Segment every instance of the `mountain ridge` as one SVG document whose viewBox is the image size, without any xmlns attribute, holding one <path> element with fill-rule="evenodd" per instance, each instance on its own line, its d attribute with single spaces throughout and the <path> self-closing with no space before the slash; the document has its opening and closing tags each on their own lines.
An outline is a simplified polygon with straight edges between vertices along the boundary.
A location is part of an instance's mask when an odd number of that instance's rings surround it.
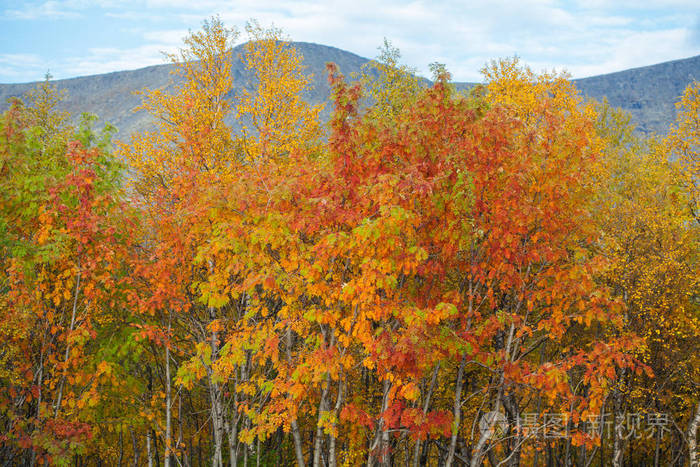
<svg viewBox="0 0 700 467">
<path fill-rule="evenodd" d="M 687 85 L 700 77 L 700 54 L 698 56 L 594 76 L 572 80 L 585 97 L 601 100 L 605 97 L 611 105 L 629 112 L 640 133 L 664 133 L 675 118 L 675 104 Z M 52 81 L 56 86 L 67 91 L 67 96 L 60 107 L 75 116 L 83 112 L 96 113 L 100 125 L 108 121 L 117 127 L 119 138 L 150 128 L 153 122 L 145 112 L 132 112 L 142 99 L 136 92 L 145 88 L 166 88 L 172 86 L 172 64 L 162 64 L 135 69 L 75 77 Z M 371 60 L 335 47 L 306 42 L 293 42 L 292 46 L 303 56 L 306 71 L 314 75 L 313 85 L 304 98 L 315 104 L 326 101 L 330 93 L 325 77 L 325 63 L 334 62 L 346 76 L 358 71 Z M 8 107 L 8 99 L 15 96 L 19 97 L 35 86 L 37 82 L 0 84 L 0 112 Z M 250 76 L 239 59 L 235 61 L 232 71 L 235 92 L 250 81 Z M 455 82 L 457 89 L 466 89 L 477 83 Z M 328 118 L 330 111 L 327 105 L 322 116 Z M 233 50 L 240 51 L 243 43 Z"/>
</svg>

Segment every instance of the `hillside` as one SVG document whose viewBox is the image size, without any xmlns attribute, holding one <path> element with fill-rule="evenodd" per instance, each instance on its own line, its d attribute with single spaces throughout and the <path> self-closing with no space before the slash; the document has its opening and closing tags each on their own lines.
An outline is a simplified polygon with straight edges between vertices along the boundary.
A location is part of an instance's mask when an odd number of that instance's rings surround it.
<svg viewBox="0 0 700 467">
<path fill-rule="evenodd" d="M 123 138 L 132 133 L 150 127 L 149 116 L 144 112 L 134 112 L 133 109 L 141 103 L 141 97 L 137 92 L 145 88 L 152 89 L 162 87 L 169 88 L 172 84 L 172 65 L 166 64 L 132 70 L 115 72 L 54 81 L 58 88 L 67 91 L 67 97 L 61 107 L 76 116 L 83 112 L 95 113 L 99 118 L 100 123 L 109 122 L 116 126 L 119 131 L 117 137 Z M 319 103 L 326 100 L 330 92 L 326 79 L 325 64 L 330 61 L 337 64 L 345 75 L 359 70 L 369 60 L 354 54 L 332 47 L 309 43 L 297 42 L 293 44 L 303 56 L 307 72 L 314 76 L 314 87 L 306 97 L 311 103 Z M 36 85 L 36 83 L 23 83 L 19 84 L 0 84 L 0 110 L 6 110 L 9 97 L 20 96 Z M 234 93 L 249 82 L 250 77 L 241 61 L 237 61 L 233 66 Z M 241 49 L 242 44 L 233 49 L 236 56 Z M 328 108 L 323 115 L 328 116 Z"/>
<path fill-rule="evenodd" d="M 689 59 L 679 60 L 598 76 L 575 80 L 576 84 L 586 96 L 600 100 L 605 97 L 614 106 L 623 108 L 631 113 L 641 132 L 664 132 L 675 116 L 674 103 L 689 82 L 700 77 L 700 55 Z M 134 113 L 133 109 L 139 104 L 141 97 L 134 92 L 144 88 L 168 87 L 171 82 L 170 72 L 173 65 L 160 65 L 138 69 L 54 81 L 58 87 L 67 91 L 68 95 L 63 107 L 73 115 L 88 112 L 98 115 L 101 122 L 109 121 L 119 129 L 118 137 L 124 138 L 130 133 L 147 128 L 150 123 L 149 118 L 144 112 Z M 313 74 L 315 85 L 306 98 L 313 103 L 324 102 L 330 93 L 325 77 L 325 63 L 336 62 L 345 75 L 358 71 L 369 59 L 333 47 L 296 41 L 294 45 L 303 56 L 308 71 Z M 6 109 L 8 99 L 13 96 L 20 96 L 35 85 L 35 83 L 0 84 L 0 110 Z M 238 60 L 233 69 L 233 78 L 237 89 L 249 82 L 249 75 Z M 462 89 L 470 87 L 471 83 L 455 83 Z M 328 115 L 329 109 L 325 109 L 324 116 Z"/>
<path fill-rule="evenodd" d="M 640 131 L 647 132 L 665 133 L 670 123 L 676 118 L 675 104 L 689 83 L 695 80 L 700 80 L 700 56 L 690 58 L 666 62 L 655 65 L 581 79 L 574 81 L 583 94 L 600 100 L 606 96 L 611 105 L 630 112 Z"/>
</svg>

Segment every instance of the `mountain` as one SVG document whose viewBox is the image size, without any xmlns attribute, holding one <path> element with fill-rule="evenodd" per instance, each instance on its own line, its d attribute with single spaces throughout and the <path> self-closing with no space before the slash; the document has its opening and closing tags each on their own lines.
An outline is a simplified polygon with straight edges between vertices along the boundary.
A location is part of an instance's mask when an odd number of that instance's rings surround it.
<svg viewBox="0 0 700 467">
<path fill-rule="evenodd" d="M 700 79 L 700 55 L 690 58 L 666 62 L 644 67 L 635 68 L 618 72 L 573 80 L 576 86 L 585 97 L 601 101 L 606 98 L 611 106 L 621 108 L 630 113 L 638 131 L 643 134 L 657 133 L 665 134 L 676 116 L 675 104 L 689 84 Z M 455 83 L 460 90 L 474 85 L 471 83 Z"/>
<path fill-rule="evenodd" d="M 136 93 L 145 88 L 172 88 L 172 75 L 173 65 L 167 64 L 130 70 L 52 81 L 58 88 L 67 92 L 66 98 L 60 107 L 76 117 L 83 112 L 93 113 L 99 117 L 98 125 L 108 121 L 119 129 L 118 138 L 125 138 L 131 133 L 149 128 L 152 122 L 150 116 L 144 112 L 136 112 L 132 110 L 141 103 L 141 96 Z M 306 72 L 313 75 L 314 86 L 307 94 L 306 99 L 314 104 L 324 102 L 331 93 L 326 78 L 325 63 L 330 62 L 337 63 L 341 71 L 346 75 L 359 70 L 368 60 L 352 53 L 335 48 L 311 43 L 295 42 L 294 47 L 303 55 Z M 7 109 L 9 98 L 22 95 L 34 87 L 37 82 L 16 84 L 0 84 L 0 111 Z M 251 77 L 240 60 L 236 60 L 232 70 L 234 92 L 249 83 Z M 234 56 L 241 52 L 243 45 L 239 45 L 234 50 Z M 323 116 L 327 118 L 331 109 L 325 109 Z"/>
<path fill-rule="evenodd" d="M 574 82 L 584 95 L 600 100 L 605 96 L 613 107 L 619 107 L 631 113 L 632 119 L 637 125 L 640 132 L 647 133 L 653 132 L 663 134 L 667 131 L 669 124 L 675 120 L 676 114 L 675 104 L 689 83 L 700 80 L 700 55 L 690 58 L 666 62 L 650 66 L 636 68 L 619 72 L 574 80 Z"/>
<path fill-rule="evenodd" d="M 598 76 L 573 80 L 585 96 L 601 100 L 606 96 L 611 105 L 629 111 L 640 132 L 645 133 L 655 132 L 664 133 L 669 125 L 675 118 L 674 104 L 687 85 L 695 79 L 700 79 L 700 56 Z M 146 88 L 172 87 L 171 71 L 173 66 L 169 64 L 137 69 L 54 81 L 58 88 L 67 90 L 67 97 L 61 106 L 75 116 L 83 112 L 95 113 L 100 119 L 100 123 L 107 121 L 119 128 L 118 138 L 126 138 L 129 134 L 151 127 L 150 117 L 143 112 L 132 112 L 142 98 L 134 92 Z M 346 76 L 359 70 L 369 59 L 332 47 L 312 43 L 296 42 L 292 44 L 303 57 L 308 72 L 314 75 L 314 85 L 306 97 L 312 103 L 326 102 L 330 91 L 326 80 L 325 63 L 334 61 Z M 36 85 L 36 83 L 0 84 L 0 111 L 7 109 L 7 100 L 13 96 L 20 96 Z M 250 75 L 239 60 L 233 66 L 234 92 L 249 83 Z M 461 90 L 471 87 L 473 83 L 456 83 Z M 330 110 L 327 106 L 323 114 L 326 118 Z M 238 46 L 234 52 L 240 52 L 242 46 Z"/>
</svg>

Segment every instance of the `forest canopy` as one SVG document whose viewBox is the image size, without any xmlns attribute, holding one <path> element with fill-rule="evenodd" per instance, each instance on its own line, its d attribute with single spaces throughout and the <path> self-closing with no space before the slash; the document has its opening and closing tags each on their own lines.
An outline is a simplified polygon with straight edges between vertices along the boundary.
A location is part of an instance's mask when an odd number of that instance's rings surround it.
<svg viewBox="0 0 700 467">
<path fill-rule="evenodd" d="M 700 423 L 700 298 L 698 294 L 700 83 L 690 85 L 678 103 L 678 117 L 667 136 L 639 137 L 623 112 L 583 98 L 565 74 L 535 73 L 516 59 L 495 60 L 483 68 L 484 83 L 467 92 L 457 92 L 444 65 L 433 64 L 433 82 L 417 79 L 388 41 L 360 76 L 346 77 L 328 63 L 330 122 L 302 97 L 312 84 L 299 55 L 280 30 L 249 22 L 242 31 L 247 41 L 240 58 L 231 51 L 240 34 L 214 17 L 186 38 L 179 54 L 170 56 L 176 78 L 172 90 L 144 90 L 141 109 L 153 115 L 156 127 L 112 144 L 112 127 L 98 132 L 88 114 L 77 125 L 58 108 L 61 96 L 47 80 L 0 117 L 0 458 L 2 465 L 214 465 L 389 465 L 548 466 L 699 465 L 697 434 Z M 252 88 L 232 94 L 231 61 L 241 59 L 254 78 Z"/>
</svg>

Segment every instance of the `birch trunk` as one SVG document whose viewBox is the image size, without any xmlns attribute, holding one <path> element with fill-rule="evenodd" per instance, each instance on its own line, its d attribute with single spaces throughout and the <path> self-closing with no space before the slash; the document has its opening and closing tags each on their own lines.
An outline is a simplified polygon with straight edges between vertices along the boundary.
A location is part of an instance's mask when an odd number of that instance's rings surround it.
<svg viewBox="0 0 700 467">
<path fill-rule="evenodd" d="M 70 340 L 67 341 L 64 359 L 63 373 L 60 381 L 57 399 L 54 409 L 54 418 L 57 418 L 61 406 L 65 382 L 66 381 L 68 360 L 70 355 Z M 80 287 L 81 275 L 80 271 L 79 271 L 77 275 L 75 292 L 74 293 L 71 318 L 68 336 L 69 339 L 74 329 L 75 325 L 77 309 L 77 304 Z M 80 269 L 80 261 L 78 261 L 78 268 Z"/>
<path fill-rule="evenodd" d="M 146 435 L 146 443 L 147 453 L 148 463 L 148 467 L 153 467 L 153 454 L 151 444 L 151 431 L 149 430 Z"/>
<path fill-rule="evenodd" d="M 213 327 L 209 337 L 210 341 L 211 361 L 212 365 L 207 368 L 207 372 L 209 381 L 209 388 L 211 408 L 210 409 L 211 414 L 214 446 L 214 450 L 212 454 L 212 463 L 213 467 L 223 467 L 223 458 L 222 456 L 223 446 L 224 417 L 221 396 L 222 398 L 221 389 L 214 373 L 213 364 L 218 357 L 218 333 Z M 209 322 L 210 326 L 217 318 L 216 309 L 212 306 L 208 306 Z M 209 260 L 208 265 L 210 273 L 213 273 L 214 265 L 213 261 Z"/>
<path fill-rule="evenodd" d="M 429 387 L 423 407 L 423 414 L 426 415 L 429 408 L 436 381 L 440 366 L 439 361 L 433 372 L 431 380 Z M 416 442 L 414 449 L 413 467 L 419 467 L 421 451 L 421 441 L 419 438 Z"/>
<path fill-rule="evenodd" d="M 321 449 L 323 434 L 322 419 L 323 415 L 328 409 L 328 403 L 327 401 L 330 383 L 330 376 L 328 376 L 322 390 L 318 408 L 318 418 L 316 432 L 314 442 L 313 467 L 321 467 Z"/>
<path fill-rule="evenodd" d="M 689 467 L 700 467 L 700 461 L 697 443 L 697 431 L 700 426 L 700 401 L 698 403 L 695 414 L 691 419 L 688 428 L 686 435 L 689 452 Z"/>
<path fill-rule="evenodd" d="M 616 411 L 613 415 L 614 438 L 613 443 L 613 450 L 612 467 L 622 467 L 623 459 L 623 428 L 622 423 L 618 424 L 616 419 L 618 415 Z"/>
<path fill-rule="evenodd" d="M 227 419 L 225 424 L 225 428 L 228 438 L 229 462 L 231 467 L 237 467 L 237 439 L 238 417 L 237 415 L 233 415 L 231 420 Z M 237 407 L 236 398 L 234 396 L 234 407 Z"/>
<path fill-rule="evenodd" d="M 139 463 L 140 454 L 136 437 L 131 426 L 130 425 L 129 430 L 132 441 L 132 449 L 134 454 L 133 461 L 133 467 L 138 467 Z"/>
<path fill-rule="evenodd" d="M 380 447 L 381 451 L 381 465 L 384 467 L 388 467 L 391 465 L 390 446 L 390 435 L 388 430 L 382 419 L 381 428 L 381 443 Z M 384 396 L 384 400 L 382 414 L 388 409 L 388 405 L 389 401 L 388 398 L 389 392 L 391 388 L 391 383 L 387 380 L 385 381 Z"/>
<path fill-rule="evenodd" d="M 222 456 L 222 450 L 223 438 L 222 433 L 223 429 L 222 422 L 222 411 L 220 397 L 221 397 L 220 390 L 217 383 L 213 381 L 213 376 L 210 369 L 210 397 L 213 435 L 214 447 L 214 451 L 212 455 L 212 465 L 215 467 L 223 467 Z"/>
<path fill-rule="evenodd" d="M 367 464 L 369 466 L 375 465 L 375 449 L 379 448 L 380 458 L 380 464 L 383 466 L 390 465 L 388 453 L 389 441 L 389 434 L 384 425 L 383 416 L 384 412 L 387 410 L 388 402 L 388 394 L 391 388 L 391 384 L 387 378 L 384 382 L 382 405 L 376 434 L 373 442 L 369 449 Z"/>
<path fill-rule="evenodd" d="M 471 461 L 471 467 L 480 467 L 484 452 L 484 448 L 494 429 L 497 421 L 497 417 L 493 416 L 488 429 L 483 431 L 475 448 Z M 493 412 L 500 412 L 501 400 L 503 396 L 505 380 L 503 372 L 501 370 L 498 387 L 498 391 L 494 405 Z M 506 360 L 507 361 L 511 360 L 511 348 L 513 341 L 514 333 L 515 329 L 514 324 L 511 324 L 508 339 L 505 350 Z"/>
<path fill-rule="evenodd" d="M 164 467 L 170 467 L 170 463 L 172 439 L 171 435 L 172 429 L 171 407 L 172 403 L 171 385 L 170 362 L 169 339 L 171 328 L 171 312 L 169 312 L 168 317 L 168 329 L 167 327 L 168 338 L 165 345 L 165 361 L 166 406 L 166 421 L 164 447 Z"/>
<path fill-rule="evenodd" d="M 296 459 L 298 467 L 305 467 L 305 460 L 303 454 L 302 443 L 300 431 L 296 420 L 291 422 L 291 428 L 293 439 Z"/>
<path fill-rule="evenodd" d="M 336 403 L 334 409 L 334 420 L 338 420 L 338 416 L 343 402 L 343 377 L 341 372 L 338 378 L 338 390 L 336 399 Z M 329 436 L 329 458 L 328 463 L 329 467 L 336 467 L 337 465 L 336 453 L 337 439 L 332 433 Z"/>
<path fill-rule="evenodd" d="M 291 422 L 291 427 L 296 459 L 298 467 L 305 467 L 305 460 L 303 454 L 302 441 L 299 427 L 296 419 Z M 286 342 L 287 360 L 291 368 L 292 362 L 292 355 L 291 351 L 293 346 L 291 329 L 287 329 L 286 336 Z"/>
<path fill-rule="evenodd" d="M 451 467 L 454 461 L 457 441 L 461 419 L 461 398 L 463 383 L 463 377 L 464 369 L 466 362 L 467 356 L 465 353 L 459 366 L 456 384 L 453 411 L 453 422 L 452 433 L 446 463 L 445 462 L 446 467 Z"/>
</svg>

